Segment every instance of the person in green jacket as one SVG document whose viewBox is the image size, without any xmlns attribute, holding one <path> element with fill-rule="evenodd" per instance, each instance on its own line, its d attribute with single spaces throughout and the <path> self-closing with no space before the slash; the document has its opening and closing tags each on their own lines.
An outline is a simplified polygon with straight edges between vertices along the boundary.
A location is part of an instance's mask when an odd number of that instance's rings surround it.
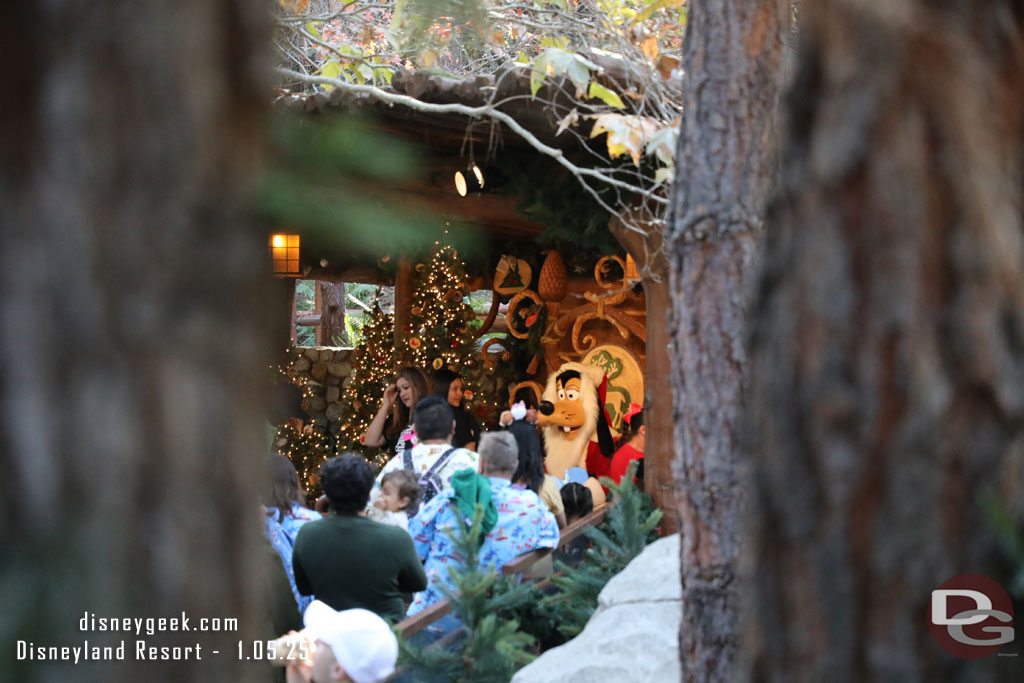
<svg viewBox="0 0 1024 683">
<path fill-rule="evenodd" d="M 375 478 L 375 470 L 363 457 L 347 454 L 327 460 L 321 468 L 320 481 L 333 513 L 323 519 L 307 523 L 300 530 L 294 543 L 293 564 L 296 586 L 301 594 L 314 596 L 336 610 L 364 608 L 393 623 L 402 620 L 405 612 L 403 595 L 425 590 L 427 579 L 409 534 L 398 527 L 380 524 L 363 516 Z"/>
</svg>

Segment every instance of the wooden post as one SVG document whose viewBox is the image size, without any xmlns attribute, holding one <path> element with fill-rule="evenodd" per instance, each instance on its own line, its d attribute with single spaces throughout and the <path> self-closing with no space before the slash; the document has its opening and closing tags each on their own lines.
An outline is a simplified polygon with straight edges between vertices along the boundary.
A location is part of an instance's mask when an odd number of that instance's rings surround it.
<svg viewBox="0 0 1024 683">
<path fill-rule="evenodd" d="M 395 281 L 394 342 L 396 353 L 396 368 L 400 365 L 399 357 L 407 338 L 406 329 L 410 321 L 410 310 L 412 305 L 413 291 L 413 264 L 406 256 L 400 256 L 398 262 L 398 268 Z"/>
<path fill-rule="evenodd" d="M 314 314 L 321 317 L 322 322 L 323 307 L 323 294 L 320 281 L 314 281 Z M 319 346 L 323 346 L 330 345 L 329 342 L 325 343 L 324 338 L 324 327 L 322 323 L 315 329 L 315 343 Z"/>
<path fill-rule="evenodd" d="M 617 218 L 612 218 L 609 228 L 618 241 L 633 257 L 643 277 L 647 318 L 645 385 L 645 422 L 647 433 L 645 448 L 645 488 L 658 508 L 663 511 L 662 528 L 665 535 L 678 531 L 677 482 L 674 470 L 674 413 L 669 350 L 669 330 L 667 314 L 671 304 L 668 285 L 667 266 L 662 249 L 662 234 L 652 226 L 646 236 L 625 227 Z"/>
<path fill-rule="evenodd" d="M 292 278 L 286 278 L 290 291 L 290 345 L 297 345 L 297 313 L 296 308 L 297 302 L 296 279 Z"/>
</svg>

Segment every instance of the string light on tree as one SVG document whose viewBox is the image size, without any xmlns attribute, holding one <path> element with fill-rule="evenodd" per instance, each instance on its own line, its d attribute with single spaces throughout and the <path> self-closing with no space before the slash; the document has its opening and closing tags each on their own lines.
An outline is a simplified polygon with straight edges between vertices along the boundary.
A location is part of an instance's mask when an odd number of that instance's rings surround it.
<svg viewBox="0 0 1024 683">
<path fill-rule="evenodd" d="M 362 330 L 362 338 L 353 356 L 352 370 L 340 399 L 342 405 L 341 424 L 339 435 L 339 450 L 362 453 L 369 460 L 380 466 L 386 462 L 386 454 L 379 448 L 366 447 L 360 440 L 373 418 L 383 398 L 383 391 L 394 376 L 393 315 L 384 313 L 379 304 L 380 290 L 378 289 L 369 320 Z"/>
<path fill-rule="evenodd" d="M 401 355 L 404 364 L 413 365 L 426 371 L 428 375 L 442 368 L 448 368 L 460 374 L 464 386 L 472 397 L 476 387 L 471 385 L 477 364 L 474 328 L 477 316 L 467 301 L 466 276 L 464 265 L 453 247 L 436 242 L 431 256 L 426 263 L 418 265 L 407 334 L 407 341 Z"/>
</svg>

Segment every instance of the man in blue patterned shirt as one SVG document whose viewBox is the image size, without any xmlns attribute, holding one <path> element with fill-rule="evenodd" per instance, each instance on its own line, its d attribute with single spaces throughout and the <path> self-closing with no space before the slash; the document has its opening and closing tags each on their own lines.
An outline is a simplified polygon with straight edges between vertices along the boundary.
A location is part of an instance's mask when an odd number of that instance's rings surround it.
<svg viewBox="0 0 1024 683">
<path fill-rule="evenodd" d="M 559 530 L 555 518 L 538 496 L 531 489 L 512 487 L 511 479 L 518 465 L 517 443 L 511 433 L 487 433 L 482 437 L 479 449 L 481 475 L 487 478 L 491 502 L 496 510 L 496 520 L 491 516 L 492 527 L 487 531 L 479 556 L 481 567 L 492 566 L 499 571 L 504 564 L 521 554 L 541 548 L 556 548 L 559 538 Z M 459 486 L 435 496 L 410 522 L 409 530 L 419 557 L 424 560 L 428 583 L 427 590 L 416 594 L 406 614 L 411 616 L 443 598 L 442 585 L 452 586 L 447 567 L 459 561 L 450 535 L 466 516 L 458 510 Z"/>
</svg>

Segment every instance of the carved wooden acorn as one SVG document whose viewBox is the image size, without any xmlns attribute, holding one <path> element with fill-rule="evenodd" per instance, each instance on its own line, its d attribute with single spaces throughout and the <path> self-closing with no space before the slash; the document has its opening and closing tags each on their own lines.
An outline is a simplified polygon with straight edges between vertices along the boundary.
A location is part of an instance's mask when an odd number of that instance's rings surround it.
<svg viewBox="0 0 1024 683">
<path fill-rule="evenodd" d="M 538 277 L 538 293 L 546 302 L 560 302 L 567 294 L 568 277 L 564 262 L 558 250 L 551 250 L 545 260 Z"/>
</svg>

